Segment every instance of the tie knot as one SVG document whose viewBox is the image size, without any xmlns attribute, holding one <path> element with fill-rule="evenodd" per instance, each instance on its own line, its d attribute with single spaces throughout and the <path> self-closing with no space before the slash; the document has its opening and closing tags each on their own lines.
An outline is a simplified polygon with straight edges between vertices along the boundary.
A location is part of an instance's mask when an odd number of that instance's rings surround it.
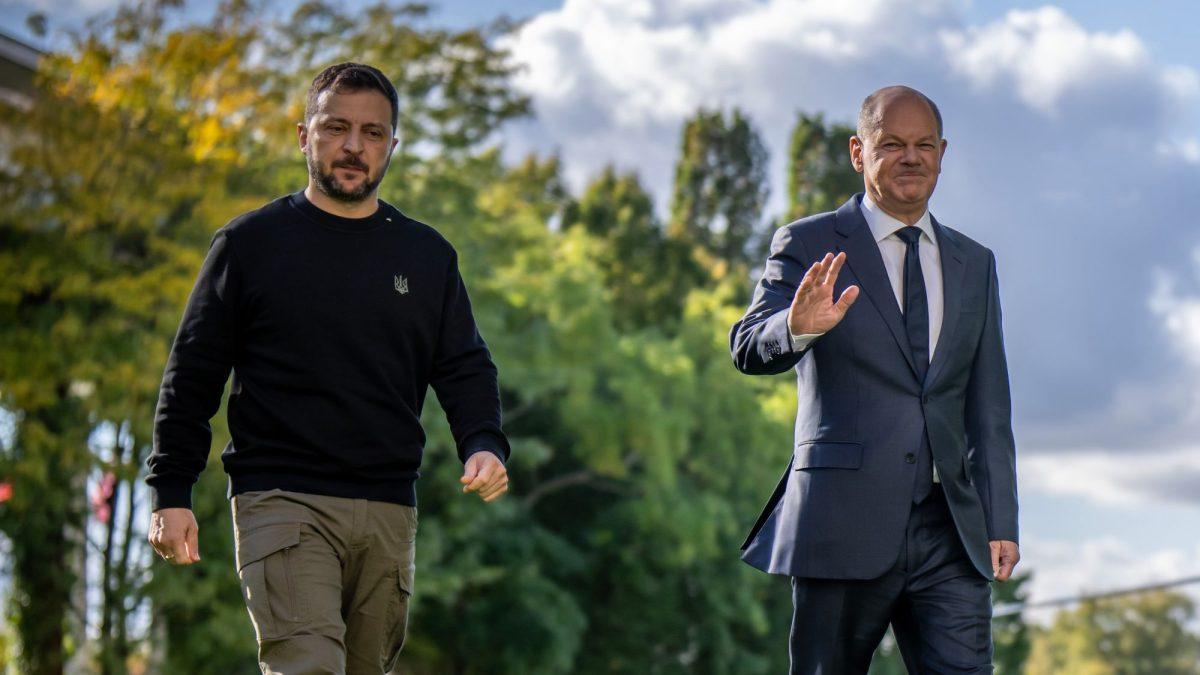
<svg viewBox="0 0 1200 675">
<path fill-rule="evenodd" d="M 898 236 L 910 247 L 915 245 L 918 243 L 921 233 L 921 229 L 915 226 L 908 226 L 899 230 L 894 233 Z"/>
</svg>

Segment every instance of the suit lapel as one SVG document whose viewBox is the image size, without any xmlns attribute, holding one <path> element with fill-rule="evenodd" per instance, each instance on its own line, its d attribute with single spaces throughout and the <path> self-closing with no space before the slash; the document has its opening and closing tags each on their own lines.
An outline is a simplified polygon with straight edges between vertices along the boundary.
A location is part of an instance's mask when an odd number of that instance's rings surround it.
<svg viewBox="0 0 1200 675">
<path fill-rule="evenodd" d="M 846 265 L 850 266 L 863 292 L 876 308 L 890 330 L 915 377 L 917 373 L 908 342 L 908 338 L 900 308 L 897 303 L 878 245 L 860 209 L 859 202 L 860 197 L 856 195 L 837 210 L 835 229 L 842 238 L 836 247 L 838 251 L 846 251 Z"/>
<path fill-rule="evenodd" d="M 965 268 L 961 247 L 952 233 L 931 217 L 931 221 L 937 236 L 942 269 L 943 311 L 942 323 L 937 344 L 925 384 L 927 389 L 934 382 L 948 358 L 961 310 L 962 284 Z"/>
</svg>

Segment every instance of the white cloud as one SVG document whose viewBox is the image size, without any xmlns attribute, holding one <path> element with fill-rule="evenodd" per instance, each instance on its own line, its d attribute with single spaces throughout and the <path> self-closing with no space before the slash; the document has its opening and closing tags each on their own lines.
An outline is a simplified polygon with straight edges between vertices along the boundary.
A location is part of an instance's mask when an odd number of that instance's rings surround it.
<svg viewBox="0 0 1200 675">
<path fill-rule="evenodd" d="M 1122 449 L 1102 448 L 1086 450 L 1035 452 L 1023 456 L 1019 462 L 1019 482 L 1021 491 L 1071 497 L 1083 497 L 1094 503 L 1121 506 L 1133 506 L 1168 503 L 1193 504 L 1200 500 L 1200 445 L 1168 449 L 1133 445 Z"/>
<path fill-rule="evenodd" d="M 1147 50 L 1137 36 L 1127 30 L 1110 33 L 1089 33 L 1061 9 L 1050 5 L 1035 10 L 1010 12 L 1004 20 L 986 26 L 943 33 L 942 38 L 947 53 L 956 55 L 950 66 L 974 85 L 984 87 L 1013 88 L 1024 103 L 1046 113 L 1057 114 L 1059 102 L 1073 91 L 1095 86 L 1101 80 L 1135 80 L 1143 75 L 1151 64 Z"/>
<path fill-rule="evenodd" d="M 1179 281 L 1175 276 L 1160 270 L 1157 276 L 1155 289 L 1149 300 L 1149 305 L 1154 314 L 1160 317 L 1175 349 L 1182 358 L 1195 367 L 1200 368 L 1200 295 L 1190 296 L 1181 294 L 1178 289 Z M 1200 247 L 1192 252 L 1197 274 L 1200 278 Z"/>
</svg>

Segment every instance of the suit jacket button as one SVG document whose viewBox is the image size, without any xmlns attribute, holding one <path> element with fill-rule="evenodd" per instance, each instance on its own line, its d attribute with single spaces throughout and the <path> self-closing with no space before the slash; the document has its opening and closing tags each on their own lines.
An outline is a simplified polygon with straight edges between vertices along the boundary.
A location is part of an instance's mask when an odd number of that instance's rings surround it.
<svg viewBox="0 0 1200 675">
<path fill-rule="evenodd" d="M 927 395 L 922 398 L 922 402 L 925 404 L 929 404 L 933 399 L 932 395 Z"/>
<path fill-rule="evenodd" d="M 916 464 L 916 458 L 913 453 L 907 453 L 905 456 L 905 461 L 910 464 Z"/>
</svg>

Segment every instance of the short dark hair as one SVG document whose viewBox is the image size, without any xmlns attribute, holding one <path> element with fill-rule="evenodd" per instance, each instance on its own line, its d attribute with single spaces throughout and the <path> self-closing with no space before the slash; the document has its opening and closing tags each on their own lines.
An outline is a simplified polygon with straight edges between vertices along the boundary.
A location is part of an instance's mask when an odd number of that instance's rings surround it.
<svg viewBox="0 0 1200 675">
<path fill-rule="evenodd" d="M 323 91 L 330 90 L 340 93 L 348 93 L 366 90 L 376 90 L 385 96 L 390 103 L 392 112 L 391 120 L 393 132 L 398 128 L 398 95 L 395 88 L 387 77 L 377 68 L 363 64 L 351 62 L 344 62 L 327 67 L 315 77 L 307 93 L 304 122 L 308 122 L 316 111 L 317 100 Z"/>
<path fill-rule="evenodd" d="M 861 140 L 878 129 L 881 122 L 880 104 L 886 95 L 897 92 L 915 96 L 921 99 L 929 106 L 936 120 L 937 132 L 939 140 L 943 137 L 943 120 L 939 109 L 932 99 L 916 89 L 901 85 L 896 85 L 882 88 L 867 96 L 861 106 L 857 125 L 856 134 Z"/>
</svg>

